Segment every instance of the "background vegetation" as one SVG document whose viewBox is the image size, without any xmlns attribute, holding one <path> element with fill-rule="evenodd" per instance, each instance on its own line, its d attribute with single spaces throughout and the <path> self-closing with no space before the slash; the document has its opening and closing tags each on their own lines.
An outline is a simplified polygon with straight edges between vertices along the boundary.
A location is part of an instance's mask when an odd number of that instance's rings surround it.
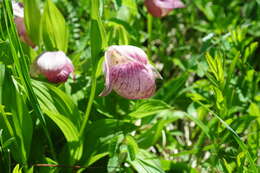
<svg viewBox="0 0 260 173">
<path fill-rule="evenodd" d="M 25 8 L 25 17 L 28 33 L 38 46 L 36 50 L 19 41 L 13 20 L 10 0 L 1 0 L 0 5 L 0 167 L 0 172 L 96 172 L 160 173 L 168 172 L 258 172 L 260 168 L 260 95 L 259 85 L 260 77 L 260 63 L 258 43 L 260 38 L 260 0 L 254 0 L 183 0 L 187 8 L 175 10 L 163 18 L 154 18 L 149 15 L 142 0 L 79 0 L 75 1 L 63 0 L 24 0 Z M 109 45 L 135 45 L 145 50 L 151 61 L 163 76 L 163 80 L 157 80 L 157 92 L 151 99 L 139 100 L 127 100 L 113 93 L 105 97 L 98 97 L 104 86 L 104 78 L 102 74 L 102 65 L 104 52 Z M 30 78 L 29 67 L 32 61 L 43 51 L 56 49 L 65 51 L 74 63 L 76 80 L 69 79 L 66 83 L 58 85 L 51 84 L 44 80 Z"/>
</svg>

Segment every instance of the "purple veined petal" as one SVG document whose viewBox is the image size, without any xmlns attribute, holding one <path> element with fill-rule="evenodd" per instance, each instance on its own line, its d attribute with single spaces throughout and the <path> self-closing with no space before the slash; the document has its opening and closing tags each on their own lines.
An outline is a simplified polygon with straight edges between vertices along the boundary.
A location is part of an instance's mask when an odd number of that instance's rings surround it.
<svg viewBox="0 0 260 173">
<path fill-rule="evenodd" d="M 112 47 L 111 45 L 105 53 L 105 60 L 103 66 L 104 71 L 105 75 L 105 89 L 98 95 L 101 96 L 105 96 L 109 94 L 112 90 L 112 84 L 113 76 L 111 76 L 110 70 L 111 66 L 115 66 L 113 65 L 128 63 L 133 61 L 143 63 L 147 63 L 146 54 L 139 48 L 133 46 L 129 46 L 123 45 L 119 46 L 113 45 Z"/>
<path fill-rule="evenodd" d="M 155 80 L 152 72 L 150 71 L 146 71 L 148 70 L 139 64 L 134 62 L 129 64 L 120 65 L 120 67 L 116 67 L 112 69 L 115 74 L 118 73 L 117 75 L 118 75 L 117 79 L 113 80 L 112 84 L 115 91 L 115 92 L 123 97 L 130 99 L 142 99 L 151 97 L 154 93 L 155 89 Z"/>
<path fill-rule="evenodd" d="M 118 46 L 114 45 L 109 47 L 105 53 L 105 58 L 103 66 L 105 75 L 105 89 L 101 92 L 100 96 L 105 96 L 109 94 L 113 90 L 119 95 L 126 98 L 131 99 L 142 99 L 151 97 L 154 93 L 156 88 L 155 81 L 156 78 L 160 78 L 160 74 L 157 71 L 153 66 L 149 64 L 147 56 L 143 50 L 137 47 L 133 46 L 128 46 L 124 45 L 122 46 Z"/>
<path fill-rule="evenodd" d="M 139 48 L 132 46 L 120 45 L 122 46 L 117 46 L 113 45 L 115 46 L 110 46 L 106 52 L 105 53 L 105 60 L 103 66 L 104 71 L 105 75 L 105 89 L 98 95 L 101 96 L 105 96 L 109 94 L 112 90 L 113 89 L 112 86 L 111 80 L 113 77 L 110 73 L 110 67 L 117 64 L 126 63 L 132 62 L 132 61 L 140 63 L 147 63 L 147 57 L 145 53 Z M 117 56 L 119 57 L 113 60 L 113 56 Z"/>
<path fill-rule="evenodd" d="M 179 0 L 153 0 L 156 6 L 157 6 L 163 9 L 172 9 L 179 8 L 183 8 L 186 6 Z"/>
</svg>

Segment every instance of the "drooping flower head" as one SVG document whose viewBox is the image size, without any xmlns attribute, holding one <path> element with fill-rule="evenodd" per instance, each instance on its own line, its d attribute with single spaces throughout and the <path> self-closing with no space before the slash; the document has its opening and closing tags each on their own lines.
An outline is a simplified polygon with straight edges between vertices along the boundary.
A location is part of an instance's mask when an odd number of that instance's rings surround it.
<svg viewBox="0 0 260 173">
<path fill-rule="evenodd" d="M 55 83 L 61 83 L 66 81 L 71 73 L 74 71 L 74 68 L 72 63 L 70 59 L 66 56 L 64 52 L 60 51 L 55 51 L 57 52 L 46 52 L 40 55 L 34 62 L 31 67 L 31 75 L 35 77 L 41 74 L 47 78 L 48 80 L 49 81 Z"/>
<path fill-rule="evenodd" d="M 146 6 L 149 13 L 155 17 L 163 17 L 165 16 L 174 9 L 177 8 L 183 8 L 185 7 L 183 3 L 179 0 L 145 0 L 145 6 Z"/>
<path fill-rule="evenodd" d="M 12 5 L 14 16 L 15 17 L 14 20 L 20 39 L 25 43 L 34 48 L 35 46 L 35 45 L 29 37 L 26 31 L 26 29 L 24 21 L 24 11 L 23 4 L 21 3 L 17 3 L 13 1 L 12 0 Z"/>
<path fill-rule="evenodd" d="M 142 99 L 151 97 L 154 93 L 156 88 L 155 79 L 157 78 L 161 78 L 160 74 L 157 72 L 153 66 L 149 64 L 147 56 L 143 50 L 137 47 L 133 46 L 124 45 L 116 46 L 115 45 L 109 47 L 105 53 L 104 69 L 105 77 L 105 88 L 99 96 L 105 96 L 109 94 L 113 90 L 118 94 L 123 97 L 130 99 Z"/>
</svg>

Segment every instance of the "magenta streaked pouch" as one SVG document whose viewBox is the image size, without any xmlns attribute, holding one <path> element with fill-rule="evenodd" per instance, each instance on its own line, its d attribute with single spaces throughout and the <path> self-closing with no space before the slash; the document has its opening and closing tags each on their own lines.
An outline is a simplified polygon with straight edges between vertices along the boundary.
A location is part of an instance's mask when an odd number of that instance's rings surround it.
<svg viewBox="0 0 260 173">
<path fill-rule="evenodd" d="M 174 9 L 177 8 L 183 8 L 186 6 L 179 0 L 145 0 L 145 6 L 147 7 L 148 11 L 152 16 L 157 17 L 163 17 L 165 16 Z"/>
<path fill-rule="evenodd" d="M 118 94 L 123 97 L 130 99 L 141 99 L 148 98 L 154 95 L 156 88 L 155 78 L 161 78 L 160 74 L 156 70 L 153 66 L 149 64 L 147 56 L 143 50 L 135 46 L 123 45 L 118 46 L 114 45 L 109 47 L 105 53 L 104 69 L 105 77 L 105 88 L 99 96 L 105 96 L 109 94 L 113 90 Z"/>
<path fill-rule="evenodd" d="M 60 51 L 57 51 L 53 52 L 46 52 L 40 55 L 34 62 L 31 67 L 31 76 L 36 77 L 40 74 L 41 74 L 47 78 L 49 82 L 56 83 L 61 83 L 66 81 L 71 73 L 73 73 L 74 69 L 73 65 L 70 59 L 66 56 L 64 52 Z"/>
</svg>

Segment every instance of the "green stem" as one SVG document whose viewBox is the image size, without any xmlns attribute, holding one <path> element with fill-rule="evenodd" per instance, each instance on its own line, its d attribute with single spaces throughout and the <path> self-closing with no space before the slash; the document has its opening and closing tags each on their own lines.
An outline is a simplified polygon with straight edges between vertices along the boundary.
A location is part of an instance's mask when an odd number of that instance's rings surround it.
<svg viewBox="0 0 260 173">
<path fill-rule="evenodd" d="M 89 99 L 87 107 L 85 113 L 84 119 L 80 129 L 79 135 L 81 139 L 82 135 L 83 136 L 86 125 L 90 114 L 91 110 L 95 95 L 96 87 L 96 68 L 94 64 L 92 62 L 92 67 L 93 69 L 91 79 L 92 81 L 91 86 L 91 90 Z"/>
<path fill-rule="evenodd" d="M 96 73 L 100 56 L 100 54 L 106 45 L 105 33 L 100 16 L 99 12 L 99 8 L 100 6 L 99 1 L 95 0 L 92 0 L 91 3 L 91 35 L 91 39 L 90 37 L 91 43 L 91 53 L 92 65 L 91 86 L 91 90 L 87 107 L 85 113 L 84 119 L 80 129 L 79 136 L 81 138 L 83 137 L 84 133 L 90 114 L 95 95 L 96 89 Z"/>
<path fill-rule="evenodd" d="M 147 17 L 147 25 L 148 39 L 147 53 L 149 58 L 150 58 L 151 54 L 151 48 L 150 44 L 151 46 L 152 36 L 152 26 L 153 18 L 148 12 Z"/>
</svg>

